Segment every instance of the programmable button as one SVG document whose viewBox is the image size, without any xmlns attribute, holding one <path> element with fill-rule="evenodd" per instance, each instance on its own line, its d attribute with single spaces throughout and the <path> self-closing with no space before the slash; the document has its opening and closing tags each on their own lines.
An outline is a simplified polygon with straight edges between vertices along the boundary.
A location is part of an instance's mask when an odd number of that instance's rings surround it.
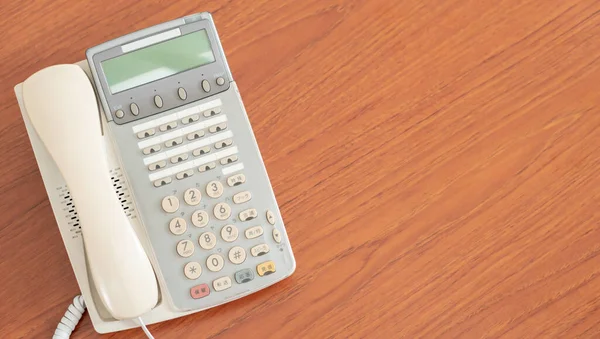
<svg viewBox="0 0 600 339">
<path fill-rule="evenodd" d="M 218 254 L 212 254 L 207 258 L 206 263 L 208 269 L 213 272 L 217 272 L 221 270 L 224 266 L 224 260 L 222 256 Z"/>
<path fill-rule="evenodd" d="M 158 169 L 163 168 L 167 165 L 166 161 L 162 160 L 164 161 L 159 161 L 155 163 L 148 165 L 148 169 L 151 171 L 157 170 Z"/>
<path fill-rule="evenodd" d="M 200 117 L 199 116 L 198 114 L 193 114 L 195 115 L 188 116 L 181 119 L 181 122 L 184 124 L 190 124 L 190 123 L 198 121 Z"/>
<path fill-rule="evenodd" d="M 219 149 L 230 146 L 233 144 L 233 140 L 231 139 L 225 139 L 227 140 L 220 141 L 216 143 L 215 143 L 214 147 L 217 149 Z"/>
<path fill-rule="evenodd" d="M 179 154 L 181 155 L 174 156 L 170 158 L 170 162 L 173 164 L 187 160 L 189 156 L 187 155 L 189 154 L 185 153 L 183 154 Z"/>
<path fill-rule="evenodd" d="M 194 246 L 193 241 L 185 239 L 187 240 L 182 240 L 177 243 L 176 249 L 178 254 L 182 257 L 190 257 L 194 252 Z"/>
<path fill-rule="evenodd" d="M 236 247 L 231 248 L 228 253 L 228 257 L 231 263 L 238 265 L 242 263 L 246 260 L 246 254 L 245 249 L 239 246 L 234 246 Z"/>
<path fill-rule="evenodd" d="M 227 178 L 227 184 L 231 187 L 243 184 L 246 180 L 246 178 L 244 174 L 237 174 Z"/>
<path fill-rule="evenodd" d="M 221 237 L 224 241 L 228 242 L 232 242 L 236 240 L 238 238 L 239 232 L 236 226 L 232 225 L 226 225 L 222 227 L 221 232 Z"/>
<path fill-rule="evenodd" d="M 177 92 L 180 99 L 182 100 L 186 100 L 187 96 L 186 90 L 182 87 L 179 87 Z"/>
<path fill-rule="evenodd" d="M 182 137 L 177 137 L 179 138 L 176 138 L 169 140 L 165 142 L 165 146 L 168 148 L 178 145 L 184 142 Z"/>
<path fill-rule="evenodd" d="M 155 135 L 155 131 L 156 132 L 154 128 L 152 128 L 147 130 L 139 132 L 137 134 L 138 139 L 141 139 L 149 137 Z"/>
<path fill-rule="evenodd" d="M 229 288 L 232 286 L 232 282 L 230 277 L 228 276 L 224 276 L 213 281 L 213 287 L 215 291 L 219 292 Z"/>
<path fill-rule="evenodd" d="M 180 217 L 177 217 L 172 219 L 169 223 L 169 230 L 175 235 L 180 235 L 186 232 L 187 226 L 186 220 Z"/>
<path fill-rule="evenodd" d="M 154 102 L 156 106 L 156 107 L 161 108 L 163 107 L 163 102 L 162 98 L 158 95 L 155 95 L 154 98 Z"/>
<path fill-rule="evenodd" d="M 267 220 L 271 225 L 275 225 L 275 216 L 274 214 L 271 210 L 267 210 L 266 215 Z"/>
<path fill-rule="evenodd" d="M 269 251 L 269 246 L 266 244 L 260 244 L 251 248 L 250 253 L 251 251 L 251 255 L 255 257 L 264 255 L 268 253 Z"/>
<path fill-rule="evenodd" d="M 168 213 L 173 213 L 177 211 L 179 207 L 179 201 L 177 197 L 170 195 L 172 196 L 167 196 L 162 199 L 161 205 L 163 210 Z"/>
<path fill-rule="evenodd" d="M 258 214 L 256 209 L 251 208 L 240 212 L 239 215 L 240 222 L 241 221 L 248 221 L 253 219 L 257 217 Z"/>
<path fill-rule="evenodd" d="M 251 200 L 252 196 L 250 192 L 251 191 L 243 191 L 238 193 L 233 196 L 233 201 L 235 204 L 239 204 L 244 203 Z"/>
<path fill-rule="evenodd" d="M 181 180 L 190 177 L 194 174 L 194 171 L 190 169 L 191 170 L 186 170 L 178 173 L 175 175 L 178 180 Z"/>
<path fill-rule="evenodd" d="M 214 208 L 213 212 L 214 212 L 215 217 L 220 220 L 224 220 L 228 219 L 231 215 L 231 207 L 226 203 L 218 203 Z"/>
<path fill-rule="evenodd" d="M 188 262 L 184 267 L 184 273 L 187 278 L 191 280 L 195 280 L 201 276 L 202 270 L 201 265 L 197 262 Z"/>
<path fill-rule="evenodd" d="M 210 147 L 208 146 L 204 146 L 206 147 L 203 147 L 196 149 L 192 151 L 192 154 L 197 157 L 198 156 L 206 154 L 210 152 Z"/>
<path fill-rule="evenodd" d="M 120 119 L 121 118 L 125 117 L 124 116 L 124 111 L 121 109 L 117 109 L 119 110 L 115 111 L 115 116 Z"/>
<path fill-rule="evenodd" d="M 210 84 L 207 80 L 203 80 L 201 83 L 201 88 L 202 86 L 203 91 L 207 93 L 210 92 L 211 89 Z"/>
<path fill-rule="evenodd" d="M 199 242 L 200 247 L 206 250 L 210 250 L 216 246 L 217 239 L 214 233 L 210 232 L 205 232 L 200 235 L 198 240 Z"/>
<path fill-rule="evenodd" d="M 131 113 L 135 116 L 139 115 L 139 108 L 137 104 L 133 103 L 130 104 L 130 109 Z"/>
<path fill-rule="evenodd" d="M 197 131 L 190 133 L 186 136 L 187 140 L 192 141 L 196 139 L 198 139 L 204 136 L 205 135 L 204 131 L 200 130 L 198 131 Z"/>
<path fill-rule="evenodd" d="M 215 162 L 211 162 L 200 166 L 198 169 L 199 172 L 205 172 L 213 169 L 216 168 L 216 164 Z"/>
<path fill-rule="evenodd" d="M 203 284 L 192 287 L 190 290 L 190 294 L 193 299 L 199 299 L 208 296 L 210 293 L 210 289 L 208 285 L 206 284 Z"/>
<path fill-rule="evenodd" d="M 257 265 L 257 272 L 259 276 L 263 276 L 268 275 L 275 272 L 275 263 L 272 261 L 267 261 Z"/>
<path fill-rule="evenodd" d="M 203 112 L 204 117 L 209 117 L 214 116 L 221 113 L 221 108 L 219 107 L 215 108 L 212 109 L 208 110 L 207 110 Z"/>
<path fill-rule="evenodd" d="M 209 127 L 208 129 L 210 133 L 216 133 L 224 130 L 227 128 L 227 124 L 224 122 L 216 125 L 214 125 Z"/>
<path fill-rule="evenodd" d="M 162 132 L 168 131 L 169 130 L 174 129 L 177 127 L 177 123 L 176 121 L 172 121 L 172 122 L 167 123 L 159 126 L 159 130 Z"/>
<path fill-rule="evenodd" d="M 239 271 L 237 271 L 234 275 L 235 279 L 238 284 L 246 283 L 252 281 L 254 278 L 254 272 L 250 269 L 246 268 L 248 269 L 243 269 Z"/>
<path fill-rule="evenodd" d="M 172 182 L 172 178 L 170 177 L 166 177 L 157 180 L 153 182 L 153 185 L 156 187 L 160 187 L 171 183 Z"/>
<path fill-rule="evenodd" d="M 258 237 L 262 235 L 263 233 L 263 228 L 260 226 L 255 226 L 250 228 L 245 231 L 245 235 L 247 239 L 253 239 Z"/>
<path fill-rule="evenodd" d="M 237 161 L 238 159 L 239 158 L 235 155 L 234 155 L 221 159 L 220 160 L 221 165 L 225 165 L 230 164 Z"/>
<path fill-rule="evenodd" d="M 206 186 L 206 192 L 209 197 L 214 198 L 219 198 L 223 193 L 224 189 L 222 184 L 218 181 L 214 180 L 215 181 L 210 181 Z"/>
<path fill-rule="evenodd" d="M 281 243 L 282 240 L 281 233 L 279 230 L 275 229 L 273 229 L 272 234 L 273 238 L 277 243 Z"/>
<path fill-rule="evenodd" d="M 209 216 L 207 212 L 202 210 L 198 210 L 194 212 L 193 213 L 191 217 L 192 224 L 197 227 L 204 227 L 208 224 L 209 220 Z"/>
<path fill-rule="evenodd" d="M 161 150 L 161 146 L 159 145 L 154 145 L 143 149 L 142 151 L 144 155 L 147 155 L 155 153 L 160 151 Z"/>
<path fill-rule="evenodd" d="M 225 83 L 225 79 L 222 77 L 218 77 L 216 80 L 217 85 L 220 86 L 224 85 Z"/>
<path fill-rule="evenodd" d="M 184 200 L 187 204 L 191 206 L 195 206 L 199 204 L 201 200 L 201 191 L 196 188 L 189 188 L 191 189 L 187 189 L 184 193 Z"/>
</svg>

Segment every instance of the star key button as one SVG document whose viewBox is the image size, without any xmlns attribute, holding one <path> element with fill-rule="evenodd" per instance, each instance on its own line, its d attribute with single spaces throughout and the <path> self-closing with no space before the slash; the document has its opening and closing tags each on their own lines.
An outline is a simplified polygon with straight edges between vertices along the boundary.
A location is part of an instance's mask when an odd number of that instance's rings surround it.
<svg viewBox="0 0 600 339">
<path fill-rule="evenodd" d="M 192 298 L 195 299 L 199 299 L 208 296 L 210 293 L 210 289 L 208 285 L 206 284 L 201 284 L 191 288 L 190 293 Z"/>
</svg>

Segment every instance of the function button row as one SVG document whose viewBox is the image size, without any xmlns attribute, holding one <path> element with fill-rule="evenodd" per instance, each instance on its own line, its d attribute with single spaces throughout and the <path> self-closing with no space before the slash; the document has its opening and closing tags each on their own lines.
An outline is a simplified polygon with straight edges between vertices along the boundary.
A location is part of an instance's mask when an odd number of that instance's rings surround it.
<svg viewBox="0 0 600 339">
<path fill-rule="evenodd" d="M 273 238 L 278 244 L 282 242 L 282 239 L 280 231 L 276 229 L 273 229 L 272 234 Z"/>
<path fill-rule="evenodd" d="M 221 165 L 225 165 L 233 163 L 237 161 L 238 159 L 237 155 L 233 155 L 228 157 L 220 159 L 220 161 Z"/>
<path fill-rule="evenodd" d="M 141 139 L 149 137 L 155 135 L 155 131 L 156 132 L 154 128 L 152 128 L 147 130 L 139 132 L 137 134 L 138 139 Z"/>
<path fill-rule="evenodd" d="M 143 149 L 142 151 L 144 155 L 147 155 L 155 153 L 160 151 L 161 150 L 161 146 L 159 145 L 154 145 Z"/>
<path fill-rule="evenodd" d="M 211 149 L 209 146 L 204 146 L 206 147 L 203 147 L 193 150 L 192 155 L 198 157 L 196 156 L 200 156 L 209 153 Z"/>
<path fill-rule="evenodd" d="M 227 129 L 227 124 L 224 122 L 216 125 L 214 125 L 209 127 L 208 129 L 210 133 L 216 133 L 224 130 Z"/>
<path fill-rule="evenodd" d="M 267 210 L 266 215 L 267 220 L 271 225 L 275 225 L 275 218 L 274 214 L 271 210 Z"/>
<path fill-rule="evenodd" d="M 184 161 L 188 159 L 188 155 L 189 154 L 185 153 L 170 158 L 170 162 L 173 164 Z"/>
<path fill-rule="evenodd" d="M 159 126 L 159 130 L 162 132 L 168 131 L 169 130 L 174 129 L 177 127 L 177 123 L 176 121 L 172 121 L 172 122 L 167 123 Z"/>
<path fill-rule="evenodd" d="M 246 179 L 245 175 L 240 173 L 229 177 L 227 179 L 227 184 L 231 187 L 240 185 L 244 183 L 245 183 Z"/>
<path fill-rule="evenodd" d="M 235 281 L 239 284 L 246 283 L 252 281 L 254 278 L 254 272 L 250 269 L 246 268 L 238 271 L 234 274 Z"/>
<path fill-rule="evenodd" d="M 167 164 L 165 160 L 163 160 L 149 165 L 148 168 L 151 171 L 158 170 L 156 169 L 164 168 Z"/>
<path fill-rule="evenodd" d="M 121 109 L 117 109 L 119 110 L 115 111 L 115 116 L 120 119 L 121 118 L 125 117 L 124 116 L 124 111 Z"/>
</svg>

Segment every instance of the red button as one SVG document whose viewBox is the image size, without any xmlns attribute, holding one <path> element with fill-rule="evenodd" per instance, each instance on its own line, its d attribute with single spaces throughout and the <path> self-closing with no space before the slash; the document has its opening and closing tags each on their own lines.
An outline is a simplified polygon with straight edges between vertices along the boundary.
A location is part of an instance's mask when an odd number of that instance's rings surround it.
<svg viewBox="0 0 600 339">
<path fill-rule="evenodd" d="M 200 284 L 202 285 L 198 285 L 191 288 L 190 293 L 192 297 L 192 298 L 197 299 L 205 297 L 209 295 L 210 294 L 210 290 L 208 285 L 206 284 Z"/>
</svg>

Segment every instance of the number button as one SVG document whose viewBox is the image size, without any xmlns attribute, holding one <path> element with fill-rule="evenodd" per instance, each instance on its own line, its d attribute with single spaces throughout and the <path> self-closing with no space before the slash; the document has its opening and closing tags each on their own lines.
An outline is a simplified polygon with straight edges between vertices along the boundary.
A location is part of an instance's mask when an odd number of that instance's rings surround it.
<svg viewBox="0 0 600 339">
<path fill-rule="evenodd" d="M 246 179 L 245 175 L 240 173 L 241 174 L 238 174 L 228 177 L 227 182 L 227 184 L 231 187 L 243 184 L 244 182 L 245 184 Z"/>
<path fill-rule="evenodd" d="M 218 203 L 214 208 L 214 214 L 216 218 L 220 220 L 224 220 L 228 219 L 231 215 L 231 208 L 228 204 L 224 203 Z"/>
<path fill-rule="evenodd" d="M 244 262 L 246 258 L 246 254 L 245 250 L 241 247 L 240 246 L 236 246 L 232 248 L 231 248 L 228 254 L 229 259 L 232 263 L 237 265 L 242 263 Z"/>
<path fill-rule="evenodd" d="M 216 198 L 220 197 L 223 193 L 223 185 L 218 181 L 212 181 L 208 183 L 206 187 L 206 194 L 212 198 Z"/>
<path fill-rule="evenodd" d="M 197 262 L 188 262 L 184 267 L 184 273 L 187 278 L 191 280 L 195 280 L 201 276 L 202 270 L 200 264 Z"/>
<path fill-rule="evenodd" d="M 208 269 L 213 272 L 217 272 L 219 271 L 223 268 L 224 264 L 224 260 L 222 256 L 218 254 L 211 254 L 207 259 L 206 264 Z"/>
<path fill-rule="evenodd" d="M 209 216 L 207 212 L 202 210 L 196 210 L 192 215 L 191 219 L 194 226 L 199 227 L 204 227 L 208 224 L 209 218 Z"/>
<path fill-rule="evenodd" d="M 184 193 L 184 201 L 189 205 L 194 206 L 199 204 L 201 199 L 201 191 L 195 188 L 189 188 L 191 189 L 187 189 Z"/>
<path fill-rule="evenodd" d="M 266 215 L 267 220 L 271 225 L 275 225 L 275 217 L 273 212 L 269 210 L 267 210 Z"/>
<path fill-rule="evenodd" d="M 250 228 L 245 231 L 245 235 L 247 239 L 253 239 L 258 237 L 262 235 L 263 233 L 263 228 L 260 226 L 255 226 Z"/>
<path fill-rule="evenodd" d="M 194 252 L 194 245 L 192 241 L 188 240 L 182 240 L 178 242 L 176 249 L 178 254 L 182 257 L 190 257 Z"/>
<path fill-rule="evenodd" d="M 238 193 L 233 196 L 233 202 L 236 204 L 240 204 L 248 201 L 251 200 L 252 196 L 250 192 L 248 191 L 244 191 Z"/>
<path fill-rule="evenodd" d="M 178 217 L 172 219 L 169 224 L 169 230 L 175 235 L 179 235 L 184 234 L 187 228 L 187 224 L 185 220 L 182 218 Z"/>
<path fill-rule="evenodd" d="M 236 227 L 232 225 L 225 225 L 221 230 L 221 236 L 223 240 L 227 242 L 231 242 L 235 241 L 238 237 L 239 232 L 238 231 L 237 227 Z"/>
<path fill-rule="evenodd" d="M 213 233 L 209 232 L 205 232 L 200 235 L 199 240 L 199 245 L 204 249 L 209 250 L 215 247 L 216 245 L 216 237 Z"/>
<path fill-rule="evenodd" d="M 168 213 L 173 213 L 177 211 L 179 207 L 179 201 L 177 197 L 173 196 L 168 196 L 164 198 L 163 199 L 161 204 L 164 211 Z"/>
</svg>

